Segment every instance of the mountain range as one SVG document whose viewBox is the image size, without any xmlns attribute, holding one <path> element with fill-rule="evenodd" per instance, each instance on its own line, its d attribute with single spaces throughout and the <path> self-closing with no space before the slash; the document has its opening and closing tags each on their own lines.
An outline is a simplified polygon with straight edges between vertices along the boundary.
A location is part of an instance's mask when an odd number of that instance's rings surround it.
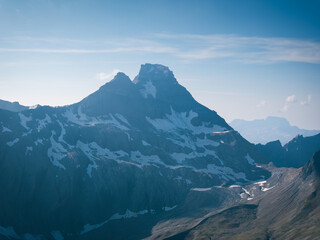
<svg viewBox="0 0 320 240">
<path fill-rule="evenodd" d="M 266 157 L 271 161 L 278 167 L 293 167 L 298 168 L 304 166 L 311 157 L 313 153 L 320 149 L 320 134 L 308 137 L 303 137 L 302 135 L 298 135 L 286 144 L 282 146 L 279 140 L 267 143 L 266 145 L 261 144 L 257 144 L 256 146 L 259 152 Z"/>
<path fill-rule="evenodd" d="M 123 73 L 118 73 L 114 79 L 78 103 L 62 107 L 41 106 L 16 112 L 0 109 L 0 196 L 6 196 L 0 198 L 0 235 L 10 239 L 138 239 L 154 235 L 153 230 L 157 223 L 171 218 L 174 212 L 188 213 L 202 207 L 220 208 L 232 202 L 240 201 L 245 193 L 241 188 L 234 192 L 228 188 L 233 185 L 241 186 L 268 179 L 272 173 L 258 164 L 269 162 L 255 147 L 230 126 L 215 112 L 198 103 L 186 89 L 180 85 L 169 68 L 156 64 L 143 64 L 136 78 L 132 81 Z M 214 194 L 207 194 L 214 188 Z"/>
<path fill-rule="evenodd" d="M 275 117 L 268 117 L 265 119 L 261 119 L 249 121 L 238 119 L 233 120 L 229 125 L 236 130 L 245 138 L 249 141 L 256 144 L 265 144 L 274 141 L 279 140 L 283 146 L 296 136 L 298 135 L 302 135 L 305 137 L 312 136 L 320 133 L 320 130 L 309 130 L 301 129 L 295 126 L 290 125 L 290 123 L 285 118 Z"/>
</svg>

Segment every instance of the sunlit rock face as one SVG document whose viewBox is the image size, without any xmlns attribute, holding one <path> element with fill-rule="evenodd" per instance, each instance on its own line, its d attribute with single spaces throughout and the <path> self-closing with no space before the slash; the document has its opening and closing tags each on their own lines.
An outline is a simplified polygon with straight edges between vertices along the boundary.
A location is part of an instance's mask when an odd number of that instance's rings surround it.
<svg viewBox="0 0 320 240">
<path fill-rule="evenodd" d="M 168 67 L 156 64 L 144 64 L 133 82 L 123 73 L 118 73 L 114 79 L 78 103 L 62 107 L 39 107 L 19 112 L 0 110 L 0 196 L 6 196 L 0 198 L 0 223 L 2 235 L 16 238 L 30 234 L 35 237 L 40 236 L 49 239 L 63 237 L 67 239 L 84 239 L 94 233 L 95 238 L 103 237 L 96 233 L 108 228 L 109 237 L 119 234 L 125 238 L 121 229 L 112 228 L 113 224 L 120 221 L 134 223 L 144 219 L 151 224 L 150 218 L 153 219 L 180 206 L 191 189 L 203 189 L 215 186 L 226 186 L 234 184 L 244 184 L 268 178 L 271 174 L 255 164 L 265 161 L 251 144 L 244 139 L 235 131 L 215 112 L 196 102 L 188 91 L 179 84 Z M 142 233 L 135 238 L 144 237 Z"/>
</svg>

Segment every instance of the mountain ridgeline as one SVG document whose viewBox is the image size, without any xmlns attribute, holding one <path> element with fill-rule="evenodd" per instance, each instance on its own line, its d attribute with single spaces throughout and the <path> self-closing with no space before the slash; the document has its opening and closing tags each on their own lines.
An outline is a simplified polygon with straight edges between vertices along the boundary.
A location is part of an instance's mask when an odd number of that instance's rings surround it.
<svg viewBox="0 0 320 240">
<path fill-rule="evenodd" d="M 293 167 L 298 168 L 304 166 L 316 151 L 320 150 L 320 134 L 318 134 L 313 136 L 305 137 L 298 135 L 286 144 L 282 146 L 279 140 L 267 143 L 266 145 L 258 144 L 256 146 L 259 152 L 271 161 L 278 167 Z"/>
<path fill-rule="evenodd" d="M 239 133 L 235 131 L 215 112 L 196 102 L 188 91 L 178 83 L 173 74 L 167 67 L 155 64 L 144 64 L 133 82 L 123 73 L 118 73 L 114 79 L 78 103 L 62 107 L 39 107 L 18 112 L 0 110 L 0 196 L 6 196 L 0 198 L 0 235 L 10 239 L 26 239 L 31 237 L 42 239 L 140 239 L 151 235 L 152 228 L 159 220 L 168 218 L 172 211 L 179 210 L 189 198 L 188 206 L 195 206 L 202 192 L 211 187 L 223 188 L 234 184 L 243 185 L 267 179 L 271 173 L 255 164 L 268 161 L 256 150 L 254 145 L 245 140 Z M 218 205 L 211 199 L 207 203 Z"/>
</svg>

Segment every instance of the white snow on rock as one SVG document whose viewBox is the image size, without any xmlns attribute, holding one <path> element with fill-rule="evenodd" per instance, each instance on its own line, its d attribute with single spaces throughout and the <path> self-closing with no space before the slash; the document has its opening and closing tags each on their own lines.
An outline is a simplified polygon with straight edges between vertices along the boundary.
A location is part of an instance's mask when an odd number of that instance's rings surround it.
<svg viewBox="0 0 320 240">
<path fill-rule="evenodd" d="M 209 191 L 213 188 L 192 188 L 191 191 L 201 191 L 199 192 L 205 191 Z"/>
<path fill-rule="evenodd" d="M 66 131 L 63 125 L 60 121 L 57 121 L 61 129 L 61 132 L 58 138 L 58 141 L 63 143 L 66 144 L 70 149 L 71 147 L 64 139 L 64 137 L 66 133 Z"/>
<path fill-rule="evenodd" d="M 175 205 L 171 207 L 166 206 L 161 209 L 165 211 L 170 211 L 177 207 L 177 205 Z"/>
<path fill-rule="evenodd" d="M 18 142 L 19 142 L 19 138 L 16 138 L 12 141 L 7 142 L 7 144 L 10 148 L 11 147 Z"/>
<path fill-rule="evenodd" d="M 109 222 L 109 221 L 122 219 L 135 218 L 139 216 L 139 215 L 143 215 L 148 213 L 152 213 L 155 211 L 153 210 L 142 210 L 138 212 L 133 212 L 128 209 L 127 209 L 125 213 L 123 214 L 116 213 L 113 215 L 108 219 L 103 222 L 96 224 L 90 225 L 92 224 L 86 224 L 83 228 L 83 230 L 79 233 L 82 235 L 86 233 L 101 227 L 102 226 Z"/>
<path fill-rule="evenodd" d="M 31 146 L 27 146 L 26 149 L 25 155 L 31 154 L 30 153 L 33 149 L 33 147 Z"/>
<path fill-rule="evenodd" d="M 0 226 L 0 237 L 1 235 L 6 237 L 9 238 L 20 239 L 19 235 L 16 233 L 13 227 L 6 227 Z"/>
<path fill-rule="evenodd" d="M 18 114 L 20 118 L 20 123 L 25 129 L 29 130 L 29 126 L 28 128 L 27 123 L 29 120 L 30 122 L 32 118 L 31 117 L 27 117 L 21 113 Z"/>
<path fill-rule="evenodd" d="M 56 230 L 55 231 L 51 231 L 51 234 L 55 240 L 64 240 L 64 238 L 60 231 Z"/>
<path fill-rule="evenodd" d="M 274 186 L 267 188 L 263 187 L 262 186 L 261 191 L 266 192 L 264 191 L 268 191 L 274 188 L 276 186 Z"/>
<path fill-rule="evenodd" d="M 113 152 L 106 148 L 103 148 L 99 146 L 96 142 L 92 142 L 87 144 L 80 141 L 77 141 L 77 145 L 76 146 L 81 149 L 81 150 L 89 159 L 92 163 L 88 165 L 87 169 L 87 173 L 91 178 L 92 176 L 92 169 L 97 169 L 98 167 L 96 160 L 98 160 L 102 158 L 102 157 L 105 158 L 113 160 L 117 160 L 117 159 L 122 157 L 128 155 L 126 152 L 122 151 L 117 151 Z"/>
<path fill-rule="evenodd" d="M 154 163 L 163 164 L 163 163 L 157 155 L 144 155 L 139 151 L 131 151 L 130 158 L 135 162 L 139 163 L 139 164 L 144 166 L 145 165 L 153 164 Z"/>
<path fill-rule="evenodd" d="M 233 181 L 240 179 L 247 181 L 249 180 L 246 177 L 245 173 L 241 172 L 235 173 L 232 168 L 227 167 L 223 166 L 224 167 L 213 165 L 215 164 L 208 164 L 206 169 L 200 169 L 200 171 L 207 173 L 213 174 L 214 175 L 218 175 L 222 178 L 226 180 L 235 180 Z"/>
<path fill-rule="evenodd" d="M 213 140 L 207 138 L 207 136 L 204 137 L 204 139 L 197 137 L 195 141 L 193 136 L 189 134 L 188 135 L 184 135 L 178 132 L 172 132 L 170 137 L 167 137 L 168 140 L 179 146 L 189 148 L 193 150 L 194 151 L 196 151 L 196 148 L 205 148 L 206 146 L 217 147 L 221 144 Z"/>
<path fill-rule="evenodd" d="M 40 119 L 37 119 L 38 125 L 37 130 L 39 131 L 47 126 L 47 124 L 51 123 L 52 122 L 50 117 L 46 114 L 44 119 L 38 120 Z"/>
<path fill-rule="evenodd" d="M 227 131 L 222 131 L 218 132 L 220 131 L 213 132 L 210 134 L 215 135 L 220 135 L 232 132 L 232 130 L 225 130 Z"/>
<path fill-rule="evenodd" d="M 128 121 L 120 114 L 111 114 L 105 115 L 98 117 L 94 117 L 88 116 L 82 112 L 81 107 L 79 107 L 76 115 L 71 109 L 66 110 L 63 115 L 63 116 L 67 118 L 68 121 L 78 125 L 85 126 L 94 126 L 100 124 L 111 125 L 125 131 L 129 130 L 127 126 L 123 125 L 125 124 L 129 125 Z"/>
<path fill-rule="evenodd" d="M 43 139 L 37 139 L 34 143 L 37 147 L 39 145 L 37 144 L 42 144 L 43 146 Z"/>
<path fill-rule="evenodd" d="M 254 184 L 259 186 L 262 187 L 264 186 L 265 183 L 266 185 L 267 181 L 263 180 L 265 181 L 262 181 L 254 183 Z"/>
<path fill-rule="evenodd" d="M 248 153 L 245 157 L 249 164 L 255 166 L 255 161 L 251 158 L 249 154 Z"/>
<path fill-rule="evenodd" d="M 146 117 L 146 119 L 152 126 L 158 130 L 168 132 L 174 131 L 178 129 L 183 129 L 188 130 L 194 133 L 194 134 L 205 133 L 212 133 L 226 130 L 225 128 L 217 125 L 212 126 L 214 127 L 209 127 L 210 123 L 206 122 L 202 123 L 202 125 L 198 126 L 194 126 L 191 122 L 194 118 L 198 117 L 198 114 L 192 111 L 179 113 L 180 112 L 177 112 L 171 108 L 171 112 L 170 114 L 166 114 L 166 117 L 161 119 L 152 119 L 148 117 Z"/>
<path fill-rule="evenodd" d="M 2 133 L 8 132 L 12 132 L 9 128 L 2 126 L 3 130 L 2 128 Z"/>
<path fill-rule="evenodd" d="M 149 143 L 143 140 L 142 141 L 142 145 L 145 146 L 151 146 Z"/>
<path fill-rule="evenodd" d="M 48 156 L 53 165 L 54 165 L 65 170 L 66 169 L 65 166 L 60 163 L 60 160 L 67 156 L 67 151 L 61 144 L 61 143 L 55 141 L 54 137 L 55 133 L 53 130 L 50 138 L 51 146 L 48 150 Z"/>
<path fill-rule="evenodd" d="M 187 160 L 189 159 L 193 159 L 201 157 L 212 156 L 214 160 L 215 159 L 219 161 L 222 166 L 223 164 L 223 163 L 219 157 L 217 156 L 215 151 L 206 149 L 205 150 L 204 152 L 199 152 L 193 151 L 188 154 L 184 153 L 174 153 L 170 154 L 173 159 L 176 160 L 177 163 L 183 163 Z"/>
<path fill-rule="evenodd" d="M 156 98 L 156 94 L 157 90 L 155 86 L 153 85 L 151 81 L 146 82 L 143 86 L 144 88 L 140 90 L 140 92 L 144 98 L 146 98 L 150 95 L 154 98 Z"/>
</svg>

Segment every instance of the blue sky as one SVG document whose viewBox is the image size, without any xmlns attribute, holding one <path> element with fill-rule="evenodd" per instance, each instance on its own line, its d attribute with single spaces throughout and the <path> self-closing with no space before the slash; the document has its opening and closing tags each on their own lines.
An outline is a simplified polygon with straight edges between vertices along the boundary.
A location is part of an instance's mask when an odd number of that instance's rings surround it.
<svg viewBox="0 0 320 240">
<path fill-rule="evenodd" d="M 106 1 L 30 0 L 20 1 L 0 0 L 0 99 L 19 102 L 25 105 L 64 105 L 77 102 L 111 79 L 117 71 L 123 71 L 133 79 L 138 72 L 141 64 L 148 62 L 168 65 L 180 83 L 185 86 L 199 102 L 216 111 L 229 122 L 234 118 L 251 119 L 264 118 L 270 115 L 285 117 L 293 124 L 308 129 L 320 129 L 320 37 L 320 1 L 304 1 L 274 1 L 270 0 L 260 1 L 202 1 Z"/>
</svg>

